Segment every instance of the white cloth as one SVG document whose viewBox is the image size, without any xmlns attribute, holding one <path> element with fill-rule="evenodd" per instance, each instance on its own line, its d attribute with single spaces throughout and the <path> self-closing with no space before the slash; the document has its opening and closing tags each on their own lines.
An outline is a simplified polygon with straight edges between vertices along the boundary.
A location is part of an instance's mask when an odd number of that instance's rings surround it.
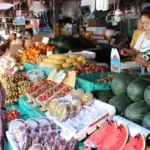
<svg viewBox="0 0 150 150">
<path fill-rule="evenodd" d="M 143 32 L 136 43 L 134 47 L 134 49 L 135 49 L 141 52 L 141 53 L 145 52 L 144 53 L 148 51 L 149 49 L 150 51 L 150 39 L 149 41 L 146 37 L 146 33 L 144 32 Z"/>
</svg>

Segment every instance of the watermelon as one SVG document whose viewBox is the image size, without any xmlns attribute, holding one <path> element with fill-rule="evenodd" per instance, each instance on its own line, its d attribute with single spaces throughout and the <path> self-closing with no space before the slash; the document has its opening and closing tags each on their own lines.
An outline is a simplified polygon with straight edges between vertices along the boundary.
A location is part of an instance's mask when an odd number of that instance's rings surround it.
<svg viewBox="0 0 150 150">
<path fill-rule="evenodd" d="M 112 120 L 111 120 L 106 123 L 95 132 L 85 140 L 84 144 L 85 146 L 84 145 L 84 150 L 86 150 L 86 146 L 88 149 L 89 147 L 94 148 L 96 148 L 101 141 L 107 138 L 108 134 L 109 133 L 116 129 L 117 127 L 116 122 Z"/>
<path fill-rule="evenodd" d="M 51 39 L 50 43 L 54 45 L 57 45 L 55 46 L 61 49 L 65 49 L 70 50 L 71 49 L 71 45 L 70 38 L 66 36 L 59 36 L 61 37 L 56 37 L 58 38 Z"/>
<path fill-rule="evenodd" d="M 127 87 L 132 80 L 134 79 L 133 76 L 130 75 L 126 73 L 121 73 L 117 75 L 112 81 L 111 88 L 114 93 L 114 94 L 119 95 L 126 92 L 127 91 Z"/>
<path fill-rule="evenodd" d="M 128 85 L 127 92 L 128 95 L 131 99 L 132 100 L 136 102 L 136 101 L 140 101 L 144 99 L 144 93 L 145 89 L 148 85 L 150 82 L 146 80 L 139 78 L 138 78 L 134 80 Z"/>
<path fill-rule="evenodd" d="M 113 94 L 112 90 L 107 90 L 109 91 L 94 91 L 92 92 L 95 98 L 103 102 L 107 102 L 106 103 L 114 96 L 114 92 Z"/>
<path fill-rule="evenodd" d="M 146 74 L 145 75 L 141 75 L 140 78 L 143 79 L 150 81 L 150 75 Z"/>
<path fill-rule="evenodd" d="M 146 128 L 150 129 L 150 112 L 148 113 L 144 116 L 144 117 L 142 121 L 142 126 Z"/>
<path fill-rule="evenodd" d="M 135 102 L 135 103 L 129 105 L 126 109 L 124 114 L 126 118 L 136 123 L 137 123 L 141 124 L 142 120 L 145 115 L 146 114 L 150 111 L 150 107 L 143 101 L 139 102 Z"/>
<path fill-rule="evenodd" d="M 148 85 L 145 90 L 144 93 L 144 99 L 146 103 L 150 106 L 150 85 Z"/>
<path fill-rule="evenodd" d="M 61 54 L 68 53 L 69 50 L 64 48 L 60 48 L 56 47 L 56 48 L 53 52 L 53 54 Z"/>
<path fill-rule="evenodd" d="M 139 134 L 134 137 L 130 138 L 129 142 L 124 146 L 122 150 L 145 150 L 146 145 L 144 136 L 143 136 Z"/>
<path fill-rule="evenodd" d="M 114 105 L 118 114 L 123 114 L 125 110 L 132 102 L 130 98 L 128 97 L 126 93 L 123 93 L 123 94 L 116 96 L 113 97 L 109 102 L 109 104 L 113 105 L 113 107 Z"/>
<path fill-rule="evenodd" d="M 111 132 L 108 132 L 108 133 L 107 137 L 103 140 L 99 144 L 98 150 L 122 150 L 122 149 L 125 145 L 128 139 L 128 130 L 126 126 L 122 124 L 120 124 L 116 129 Z"/>
<path fill-rule="evenodd" d="M 55 45 L 57 44 L 57 38 L 53 38 L 50 40 L 50 44 Z"/>
</svg>

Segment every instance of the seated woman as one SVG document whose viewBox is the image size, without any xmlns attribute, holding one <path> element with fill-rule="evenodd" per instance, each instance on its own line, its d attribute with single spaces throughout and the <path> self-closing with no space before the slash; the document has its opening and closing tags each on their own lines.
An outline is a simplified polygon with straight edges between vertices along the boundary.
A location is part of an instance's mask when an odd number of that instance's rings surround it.
<svg viewBox="0 0 150 150">
<path fill-rule="evenodd" d="M 129 49 L 125 48 L 120 51 L 121 55 L 126 56 L 137 56 L 135 55 L 140 54 L 141 58 L 143 55 L 143 54 L 148 53 L 146 52 L 150 51 L 150 6 L 149 6 L 145 8 L 141 13 L 140 19 L 142 23 L 143 27 L 143 31 L 144 30 L 137 41 L 136 42 L 134 46 L 132 47 L 134 48 Z"/>
</svg>

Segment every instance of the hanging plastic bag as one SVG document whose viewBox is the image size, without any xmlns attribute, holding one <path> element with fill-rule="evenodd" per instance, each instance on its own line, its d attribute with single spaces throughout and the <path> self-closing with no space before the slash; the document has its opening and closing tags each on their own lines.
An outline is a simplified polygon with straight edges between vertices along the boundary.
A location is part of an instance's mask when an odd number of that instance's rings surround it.
<svg viewBox="0 0 150 150">
<path fill-rule="evenodd" d="M 93 13 L 95 12 L 96 4 L 96 0 L 90 0 L 90 12 Z"/>
</svg>

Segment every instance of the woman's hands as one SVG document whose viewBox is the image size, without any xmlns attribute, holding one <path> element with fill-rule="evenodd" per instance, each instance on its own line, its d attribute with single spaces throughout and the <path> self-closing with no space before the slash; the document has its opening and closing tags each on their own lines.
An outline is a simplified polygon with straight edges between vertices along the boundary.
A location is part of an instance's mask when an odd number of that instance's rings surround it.
<svg viewBox="0 0 150 150">
<path fill-rule="evenodd" d="M 150 62 L 141 58 L 137 58 L 139 59 L 135 59 L 135 62 L 144 66 L 147 68 L 150 68 Z"/>
<path fill-rule="evenodd" d="M 130 49 L 124 48 L 120 50 L 120 54 L 124 56 L 136 56 L 137 55 L 137 51 L 133 49 Z"/>
<path fill-rule="evenodd" d="M 123 56 L 128 56 L 128 50 L 130 49 L 124 48 L 120 50 L 120 54 Z"/>
</svg>

